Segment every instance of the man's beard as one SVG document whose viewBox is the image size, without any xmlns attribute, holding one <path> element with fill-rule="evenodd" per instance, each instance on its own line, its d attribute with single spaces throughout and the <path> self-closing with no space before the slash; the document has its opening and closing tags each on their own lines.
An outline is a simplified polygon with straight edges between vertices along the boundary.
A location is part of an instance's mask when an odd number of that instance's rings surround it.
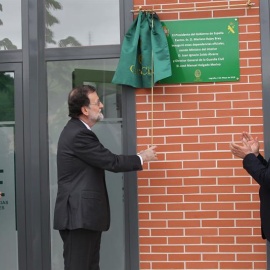
<svg viewBox="0 0 270 270">
<path fill-rule="evenodd" d="M 97 122 L 102 121 L 104 118 L 104 116 L 101 111 L 98 115 L 97 120 Z"/>
</svg>

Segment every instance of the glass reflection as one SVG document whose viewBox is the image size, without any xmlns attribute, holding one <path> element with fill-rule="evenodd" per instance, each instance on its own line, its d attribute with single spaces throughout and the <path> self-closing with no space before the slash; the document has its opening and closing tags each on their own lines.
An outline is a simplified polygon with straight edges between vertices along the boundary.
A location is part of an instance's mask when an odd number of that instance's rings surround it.
<svg viewBox="0 0 270 270">
<path fill-rule="evenodd" d="M 122 104 L 121 87 L 110 83 L 118 63 L 118 59 L 111 59 L 109 60 L 98 60 L 66 61 L 48 62 L 47 66 L 48 82 L 48 119 L 49 141 L 49 161 L 50 183 L 51 224 L 53 220 L 53 214 L 57 189 L 57 169 L 56 164 L 57 144 L 60 133 L 69 119 L 68 114 L 67 98 L 69 92 L 75 85 L 90 84 L 96 87 L 99 96 L 104 105 L 103 113 L 104 115 L 104 120 L 96 124 L 93 129 L 102 144 L 116 154 L 122 154 Z M 111 226 L 108 232 L 103 233 L 101 248 L 101 269 L 106 270 L 116 269 L 119 270 L 125 270 L 125 225 L 123 194 L 124 183 L 123 182 L 123 174 L 117 173 L 106 172 L 106 179 L 111 211 Z M 52 270 L 63 270 L 63 245 L 58 232 L 52 229 L 51 234 L 51 246 Z"/>
<path fill-rule="evenodd" d="M 19 0 L 0 0 L 0 34 L 1 32 L 0 39 L 0 50 L 12 50 L 21 49 L 22 47 L 21 24 L 21 1 Z"/>
<path fill-rule="evenodd" d="M 120 44 L 120 35 L 119 0 L 91 0 L 93 1 L 79 0 L 75 1 L 71 0 L 62 1 L 62 2 L 54 0 L 46 0 L 45 4 L 46 12 L 46 20 L 45 24 L 46 28 L 46 47 L 50 48 L 55 47 L 71 47 L 86 46 L 99 45 Z"/>
<path fill-rule="evenodd" d="M 14 160 L 15 156 L 14 139 L 15 132 L 14 109 L 14 73 L 10 72 L 0 72 L 0 189 L 3 194 L 2 198 L 0 200 L 0 255 L 1 269 L 11 269 L 18 270 L 18 248 L 16 216 L 15 181 L 15 164 Z"/>
</svg>

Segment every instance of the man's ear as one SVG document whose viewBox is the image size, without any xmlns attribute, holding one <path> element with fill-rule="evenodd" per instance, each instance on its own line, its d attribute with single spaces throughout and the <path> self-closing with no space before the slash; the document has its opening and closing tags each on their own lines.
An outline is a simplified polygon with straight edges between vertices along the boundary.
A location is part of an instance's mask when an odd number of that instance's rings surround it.
<svg viewBox="0 0 270 270">
<path fill-rule="evenodd" d="M 84 107 L 81 107 L 81 110 L 82 114 L 88 116 L 88 111 L 86 106 L 82 106 Z"/>
</svg>

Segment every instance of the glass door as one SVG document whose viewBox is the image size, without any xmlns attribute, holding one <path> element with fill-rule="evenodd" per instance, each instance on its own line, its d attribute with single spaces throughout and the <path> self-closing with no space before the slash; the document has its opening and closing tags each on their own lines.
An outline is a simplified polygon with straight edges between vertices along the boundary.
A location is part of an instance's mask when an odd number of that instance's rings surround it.
<svg viewBox="0 0 270 270">
<path fill-rule="evenodd" d="M 24 207 L 24 189 L 23 156 L 22 101 L 22 76 L 20 64 L 4 64 L 0 66 L 0 190 L 2 193 L 2 198 L 0 202 L 0 255 L 1 269 L 25 269 L 25 249 Z"/>
</svg>

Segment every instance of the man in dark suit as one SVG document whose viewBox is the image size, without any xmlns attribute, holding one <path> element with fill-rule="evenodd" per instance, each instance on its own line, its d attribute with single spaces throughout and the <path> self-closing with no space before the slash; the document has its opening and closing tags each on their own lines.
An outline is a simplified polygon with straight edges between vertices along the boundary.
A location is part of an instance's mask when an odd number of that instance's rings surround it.
<svg viewBox="0 0 270 270">
<path fill-rule="evenodd" d="M 99 270 L 99 256 L 101 236 L 102 231 L 108 230 L 110 225 L 110 213 L 109 204 L 105 180 L 105 174 L 104 170 L 115 172 L 124 172 L 142 170 L 142 163 L 158 159 L 156 157 L 155 146 L 149 148 L 139 153 L 139 155 L 116 155 L 112 153 L 101 144 L 96 136 L 91 129 L 94 124 L 103 119 L 103 115 L 101 111 L 103 105 L 98 96 L 95 90 L 92 86 L 83 86 L 74 88 L 70 93 L 68 98 L 69 114 L 71 118 L 61 133 L 58 144 L 57 160 L 58 174 L 58 190 L 55 207 L 54 220 L 54 229 L 58 229 L 64 244 L 64 258 L 65 270 Z"/>
<path fill-rule="evenodd" d="M 251 135 L 246 132 L 242 132 L 242 146 L 232 143 L 230 147 L 233 154 L 238 157 L 243 159 L 243 166 L 245 170 L 249 173 L 260 186 L 259 194 L 260 196 L 260 208 L 261 226 L 262 238 L 267 240 L 267 246 L 270 252 L 270 197 L 270 160 L 267 162 L 259 152 L 259 145 L 258 138 L 254 139 Z"/>
</svg>

